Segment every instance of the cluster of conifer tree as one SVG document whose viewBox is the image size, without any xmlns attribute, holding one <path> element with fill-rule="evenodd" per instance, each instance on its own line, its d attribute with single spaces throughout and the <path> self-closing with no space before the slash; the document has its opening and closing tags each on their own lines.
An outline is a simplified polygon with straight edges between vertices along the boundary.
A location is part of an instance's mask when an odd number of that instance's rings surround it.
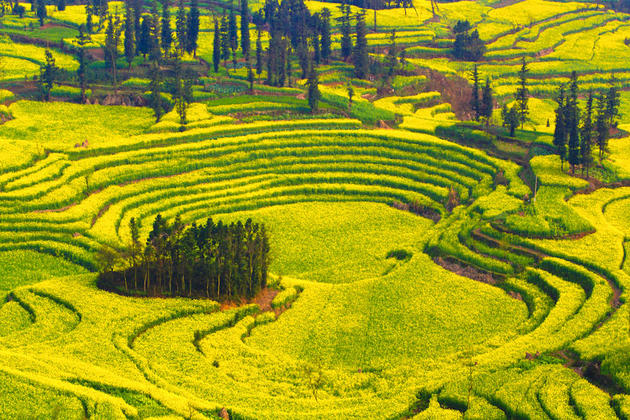
<svg viewBox="0 0 630 420">
<path fill-rule="evenodd" d="M 573 70 L 567 91 L 565 84 L 560 86 L 556 97 L 555 124 L 553 143 L 561 160 L 561 170 L 566 160 L 570 165 L 572 174 L 578 165 L 587 176 L 592 165 L 592 151 L 594 147 L 598 148 L 600 163 L 604 157 L 611 131 L 615 126 L 619 114 L 620 94 L 613 78 L 608 89 L 604 92 L 594 93 L 589 90 L 586 100 L 585 110 L 581 110 L 578 101 L 579 88 L 577 73 Z M 523 58 L 519 76 L 519 84 L 514 97 L 514 104 L 509 108 L 507 104 L 503 104 L 502 115 L 503 125 L 510 128 L 510 136 L 514 136 L 516 127 L 523 127 L 529 116 L 527 77 L 529 72 L 525 58 Z M 475 120 L 483 119 L 488 126 L 494 109 L 491 82 L 488 76 L 480 94 L 479 74 L 476 64 L 472 71 L 473 84 L 471 104 Z"/>
<path fill-rule="evenodd" d="M 600 162 L 604 157 L 611 130 L 615 126 L 619 111 L 620 97 L 617 87 L 612 83 L 607 91 L 598 94 L 588 93 L 585 109 L 581 110 L 578 103 L 578 94 L 579 90 L 577 73 L 573 71 L 567 92 L 564 85 L 560 86 L 556 99 L 557 105 L 555 116 L 554 144 L 560 157 L 562 166 L 566 160 L 570 165 L 572 174 L 575 170 L 575 167 L 581 165 L 582 171 L 586 170 L 586 176 L 592 163 L 591 150 L 595 144 L 598 148 Z"/>
<path fill-rule="evenodd" d="M 149 13 L 144 13 L 144 0 L 127 0 L 125 4 L 124 23 L 118 15 L 105 17 L 108 25 L 106 35 L 111 32 L 117 39 L 115 45 L 119 45 L 121 31 L 125 34 L 124 55 L 130 66 L 134 57 L 141 55 L 153 61 L 157 61 L 171 57 L 178 52 L 181 56 L 184 52 L 195 55 L 198 47 L 198 41 L 200 21 L 200 13 L 197 0 L 192 0 L 186 9 L 183 0 L 179 0 L 177 13 L 175 17 L 175 33 L 172 32 L 169 0 L 160 0 L 160 7 L 158 7 L 158 0 L 153 0 L 150 4 Z M 88 12 L 87 32 L 91 33 L 90 21 Z"/>
<path fill-rule="evenodd" d="M 470 61 L 477 61 L 481 59 L 485 53 L 486 49 L 485 45 L 480 38 L 477 30 L 471 31 L 471 24 L 466 20 L 462 21 L 458 21 L 453 28 L 454 41 L 453 48 L 453 56 L 458 59 Z"/>
<path fill-rule="evenodd" d="M 484 86 L 480 86 L 479 74 L 477 66 L 476 64 L 473 68 L 473 87 L 471 99 L 471 107 L 473 111 L 473 116 L 475 121 L 484 120 L 487 127 L 490 123 L 494 107 L 493 91 L 490 76 L 486 77 Z"/>
<path fill-rule="evenodd" d="M 131 242 L 125 253 L 119 253 L 108 247 L 103 248 L 98 256 L 100 264 L 99 282 L 103 285 L 122 284 L 125 290 L 142 291 L 146 294 L 180 296 L 204 296 L 215 299 L 251 298 L 266 286 L 270 246 L 265 226 L 248 219 L 245 224 L 241 222 L 226 224 L 208 219 L 205 224 L 185 226 L 178 217 L 170 224 L 158 214 L 144 247 L 140 240 L 138 223 L 132 218 L 130 222 Z"/>
</svg>

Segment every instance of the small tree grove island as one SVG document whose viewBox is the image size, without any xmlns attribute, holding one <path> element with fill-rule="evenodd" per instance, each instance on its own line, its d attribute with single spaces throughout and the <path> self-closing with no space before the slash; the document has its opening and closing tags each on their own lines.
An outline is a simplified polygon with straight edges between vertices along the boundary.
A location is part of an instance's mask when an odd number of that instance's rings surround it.
<svg viewBox="0 0 630 420">
<path fill-rule="evenodd" d="M 117 289 L 124 293 L 136 293 L 147 295 L 206 297 L 216 299 L 230 299 L 251 298 L 266 286 L 269 261 L 269 242 L 265 226 L 248 219 L 244 224 L 240 221 L 228 225 L 220 221 L 215 223 L 210 217 L 205 224 L 185 226 L 178 216 L 170 225 L 162 216 L 157 215 L 143 249 L 140 239 L 139 226 L 135 219 L 130 220 L 131 243 L 125 251 L 118 252 L 108 247 L 101 249 L 99 256 L 100 263 L 99 286 L 108 289 Z"/>
</svg>

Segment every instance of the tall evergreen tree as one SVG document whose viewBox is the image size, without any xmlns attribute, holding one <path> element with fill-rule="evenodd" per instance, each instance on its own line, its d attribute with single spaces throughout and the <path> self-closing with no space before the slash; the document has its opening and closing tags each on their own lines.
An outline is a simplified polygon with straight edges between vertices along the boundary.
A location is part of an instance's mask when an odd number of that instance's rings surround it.
<svg viewBox="0 0 630 420">
<path fill-rule="evenodd" d="M 232 7 L 230 9 L 228 23 L 228 34 L 229 46 L 232 51 L 235 51 L 238 47 L 238 34 L 236 18 L 235 9 L 232 3 Z"/>
<path fill-rule="evenodd" d="M 215 17 L 214 22 L 214 27 L 213 50 L 213 64 L 214 72 L 217 73 L 219 69 L 221 57 L 221 36 L 219 24 L 218 20 Z"/>
<path fill-rule="evenodd" d="M 324 62 L 324 63 L 328 63 L 331 53 L 331 35 L 330 12 L 328 8 L 324 8 L 321 13 L 320 18 L 321 26 L 320 30 L 321 34 L 321 56 Z"/>
<path fill-rule="evenodd" d="M 556 99 L 558 105 L 555 112 L 555 125 L 553 143 L 561 160 L 561 170 L 563 170 L 563 165 L 566 158 L 566 150 L 567 136 L 568 134 L 566 128 L 567 127 L 566 118 L 565 92 L 564 85 L 561 85 L 559 89 L 559 93 Z"/>
<path fill-rule="evenodd" d="M 597 137 L 596 137 L 599 153 L 599 159 L 601 163 L 607 148 L 610 130 L 608 123 L 607 104 L 607 100 L 605 95 L 602 94 L 597 97 L 596 116 L 595 129 Z"/>
<path fill-rule="evenodd" d="M 162 0 L 162 7 L 161 30 L 161 41 L 162 47 L 164 51 L 165 56 L 168 56 L 170 51 L 173 39 L 172 34 L 171 24 L 171 20 L 169 8 L 170 7 L 169 0 Z"/>
<path fill-rule="evenodd" d="M 150 107 L 153 109 L 156 120 L 156 122 L 159 122 L 164 112 L 164 107 L 162 101 L 162 92 L 161 88 L 162 78 L 161 71 L 157 61 L 153 61 L 151 65 L 149 73 L 150 77 L 150 83 L 149 88 L 151 93 L 150 96 Z"/>
<path fill-rule="evenodd" d="M 173 84 L 174 86 L 173 99 L 175 103 L 175 107 L 177 112 L 180 117 L 180 123 L 182 127 L 187 123 L 187 110 L 190 102 L 189 99 L 190 94 L 187 90 L 187 83 L 184 78 L 183 67 L 181 58 L 178 54 L 174 61 L 173 71 L 174 75 L 174 80 Z"/>
<path fill-rule="evenodd" d="M 398 63 L 398 51 L 396 43 L 396 31 L 394 28 L 390 37 L 390 45 L 388 49 L 387 60 L 387 72 L 388 70 L 387 76 L 389 81 L 395 74 L 397 69 Z"/>
<path fill-rule="evenodd" d="M 45 62 L 40 68 L 40 87 L 44 101 L 50 101 L 50 93 L 53 88 L 57 73 L 57 69 L 54 58 L 50 50 L 46 49 L 45 52 Z"/>
<path fill-rule="evenodd" d="M 161 37 L 160 18 L 159 11 L 157 5 L 157 0 L 153 0 L 152 4 L 150 22 L 150 30 L 149 49 L 148 53 L 151 60 L 160 60 L 162 56 L 161 47 Z"/>
<path fill-rule="evenodd" d="M 321 62 L 321 45 L 319 37 L 319 33 L 316 29 L 312 34 L 311 41 L 313 49 L 313 59 L 316 65 L 319 65 Z"/>
<path fill-rule="evenodd" d="M 473 65 L 473 85 L 471 101 L 471 105 L 473 112 L 475 121 L 478 121 L 480 117 L 480 111 L 479 80 L 479 76 L 477 64 Z"/>
<path fill-rule="evenodd" d="M 352 107 L 354 95 L 354 90 L 351 82 L 349 82 L 347 86 L 348 104 L 348 111 L 349 113 L 352 111 Z"/>
<path fill-rule="evenodd" d="M 198 46 L 198 39 L 200 23 L 200 14 L 197 0 L 192 0 L 191 3 L 189 13 L 187 19 L 187 37 L 186 50 L 188 53 L 192 53 L 195 58 Z"/>
<path fill-rule="evenodd" d="M 251 65 L 252 64 L 248 62 L 248 77 L 249 87 L 250 85 L 249 93 L 252 94 L 254 93 L 254 80 L 255 80 L 253 71 Z"/>
<path fill-rule="evenodd" d="M 136 55 L 136 40 L 135 36 L 136 32 L 135 27 L 135 20 L 134 11 L 129 2 L 128 1 L 125 3 L 126 11 L 125 15 L 124 32 L 124 51 L 125 57 L 130 69 L 134 58 Z"/>
<path fill-rule="evenodd" d="M 188 37 L 187 32 L 187 25 L 186 12 L 183 0 L 179 0 L 178 6 L 178 10 L 176 16 L 176 30 L 177 44 L 177 48 L 181 54 L 187 51 L 187 41 Z"/>
<path fill-rule="evenodd" d="M 130 234 L 131 238 L 130 249 L 131 266 L 133 271 L 134 287 L 137 291 L 138 285 L 137 281 L 138 275 L 138 268 L 141 249 L 140 237 L 139 230 L 139 223 L 137 223 L 135 218 L 132 217 L 129 222 Z"/>
<path fill-rule="evenodd" d="M 518 109 L 519 120 L 522 130 L 524 127 L 524 125 L 528 118 L 529 114 L 528 102 L 529 94 L 527 86 L 527 76 L 529 71 L 525 57 L 523 57 L 522 60 L 521 68 L 519 72 L 519 86 L 516 92 L 516 97 L 515 99 L 518 106 L 517 111 Z"/>
<path fill-rule="evenodd" d="M 485 84 L 482 90 L 482 97 L 480 107 L 480 114 L 485 120 L 487 126 L 489 126 L 492 116 L 494 106 L 493 101 L 493 92 L 490 79 L 491 78 L 487 77 L 486 78 Z"/>
<path fill-rule="evenodd" d="M 87 69 L 86 54 L 85 45 L 88 41 L 88 36 L 85 32 L 85 26 L 80 24 L 79 29 L 78 43 L 79 47 L 79 66 L 77 70 L 77 75 L 79 83 L 81 94 L 81 103 L 86 103 L 87 78 L 86 69 Z"/>
<path fill-rule="evenodd" d="M 46 4 L 45 0 L 37 0 L 36 5 L 37 5 L 36 10 L 37 18 L 38 16 L 40 26 L 44 26 L 44 20 L 47 16 L 47 13 Z"/>
<path fill-rule="evenodd" d="M 615 121 L 618 116 L 619 112 L 620 100 L 620 95 L 617 87 L 613 78 L 611 81 L 611 85 L 608 90 L 606 94 L 606 111 L 607 123 L 610 128 L 615 127 Z"/>
<path fill-rule="evenodd" d="M 241 50 L 247 61 L 249 61 L 249 56 L 251 47 L 249 26 L 250 22 L 250 16 L 248 4 L 248 0 L 241 0 Z"/>
<path fill-rule="evenodd" d="M 350 56 L 352 52 L 351 25 L 350 6 L 344 3 L 340 5 L 341 13 L 340 21 L 341 23 L 341 55 L 343 60 L 347 60 Z"/>
<path fill-rule="evenodd" d="M 356 41 L 353 58 L 355 70 L 355 77 L 362 79 L 367 77 L 369 66 L 368 46 L 367 39 L 367 29 L 365 21 L 365 14 L 363 11 L 356 15 Z"/>
<path fill-rule="evenodd" d="M 292 72 L 291 47 L 290 43 L 287 43 L 286 58 L 287 56 L 286 65 L 286 73 L 288 81 L 288 86 L 292 88 Z"/>
<path fill-rule="evenodd" d="M 573 70 L 571 77 L 567 108 L 568 116 L 567 120 L 568 142 L 568 161 L 571 166 L 571 172 L 574 173 L 575 165 L 580 164 L 580 148 L 579 127 L 580 115 L 579 117 L 578 96 L 578 84 L 577 73 Z"/>
<path fill-rule="evenodd" d="M 120 44 L 121 31 L 120 18 L 118 14 L 114 19 L 110 14 L 108 17 L 108 25 L 106 30 L 105 47 L 104 48 L 107 60 L 111 70 L 112 80 L 115 94 L 117 94 L 117 70 L 118 48 Z"/>
<path fill-rule="evenodd" d="M 312 64 L 307 82 L 307 94 L 309 106 L 313 114 L 318 112 L 319 102 L 321 95 L 319 89 L 319 84 L 318 75 L 316 70 Z"/>
<path fill-rule="evenodd" d="M 87 6 L 86 7 L 86 30 L 88 34 L 92 34 L 93 32 L 93 22 L 92 18 L 93 14 L 93 8 L 89 5 Z"/>
<path fill-rule="evenodd" d="M 140 36 L 137 41 L 137 52 L 142 55 L 146 60 L 146 56 L 149 52 L 151 47 L 151 16 L 145 16 L 142 18 Z"/>
<path fill-rule="evenodd" d="M 220 26 L 221 34 L 221 57 L 224 61 L 224 65 L 227 69 L 227 61 L 230 57 L 230 43 L 229 38 L 228 19 L 224 14 L 221 21 L 221 28 Z"/>
<path fill-rule="evenodd" d="M 307 40 L 306 38 L 300 38 L 297 43 L 297 51 L 298 61 L 300 65 L 302 72 L 302 78 L 308 78 L 309 65 L 312 61 L 309 55 Z M 290 54 L 291 50 L 289 48 L 287 55 L 288 62 L 291 58 Z"/>
<path fill-rule="evenodd" d="M 127 0 L 130 4 L 130 5 L 133 10 L 134 21 L 135 35 L 135 39 L 139 41 L 141 34 L 141 18 L 144 0 Z M 136 53 L 139 54 L 137 46 L 136 48 Z"/>
<path fill-rule="evenodd" d="M 592 148 L 593 122 L 592 118 L 593 110 L 593 96 L 591 91 L 589 91 L 588 99 L 587 99 L 583 122 L 582 123 L 580 151 L 580 155 L 582 167 L 582 174 L 586 169 L 586 176 L 588 177 L 590 166 L 592 162 L 591 152 Z"/>
<path fill-rule="evenodd" d="M 515 129 L 518 127 L 519 123 L 520 116 L 519 114 L 519 110 L 516 106 L 512 106 L 509 111 L 508 114 L 508 125 L 510 132 L 510 137 L 514 137 L 515 133 Z"/>
<path fill-rule="evenodd" d="M 259 78 L 262 73 L 263 69 L 263 53 L 261 37 L 261 30 L 259 26 L 257 31 L 256 52 L 256 73 Z"/>
<path fill-rule="evenodd" d="M 265 82 L 268 85 L 273 85 L 273 74 L 272 70 L 274 66 L 273 63 L 273 57 L 271 53 L 271 48 L 267 47 L 265 51 L 266 51 L 266 58 L 265 63 L 267 74 Z"/>
</svg>

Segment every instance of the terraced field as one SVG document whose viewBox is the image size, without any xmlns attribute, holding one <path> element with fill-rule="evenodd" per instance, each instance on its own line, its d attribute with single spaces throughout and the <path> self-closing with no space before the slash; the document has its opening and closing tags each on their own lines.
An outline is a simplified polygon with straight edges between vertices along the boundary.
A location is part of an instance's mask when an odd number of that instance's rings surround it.
<svg viewBox="0 0 630 420">
<path fill-rule="evenodd" d="M 579 72 L 582 91 L 607 88 L 612 74 L 621 90 L 629 88 L 630 16 L 591 3 L 546 1 L 439 3 L 439 18 L 433 18 L 429 1 L 415 1 L 415 10 L 389 9 L 376 12 L 378 30 L 368 35 L 372 57 L 382 57 L 394 27 L 408 60 L 383 96 L 378 82 L 353 79 L 353 66 L 342 61 L 320 66 L 321 113 L 311 116 L 302 79 L 289 89 L 256 84 L 250 95 L 245 66 L 209 74 L 197 83 L 185 128 L 173 110 L 157 124 L 149 108 L 18 101 L 11 91 L 1 91 L 3 120 L 0 130 L 0 418 L 126 419 L 332 419 L 630 419 L 630 262 L 630 153 L 629 141 L 622 131 L 610 143 L 607 159 L 597 170 L 609 177 L 596 182 L 567 174 L 551 151 L 555 103 L 551 97 L 574 69 Z M 229 222 L 251 218 L 269 228 L 272 254 L 270 287 L 252 301 L 238 305 L 199 299 L 126 297 L 97 288 L 97 251 L 104 245 L 122 250 L 131 240 L 130 219 L 138 220 L 143 241 L 158 214 L 190 224 L 212 218 Z M 466 115 L 453 100 L 473 64 L 451 59 L 451 28 L 458 19 L 468 19 L 489 47 L 479 73 L 492 77 L 499 106 L 512 100 L 522 56 L 529 59 L 531 120 L 511 144 L 458 120 Z M 72 5 L 62 12 L 49 5 L 52 26 L 40 29 L 24 26 L 36 17 L 2 16 L 0 33 L 69 45 L 85 17 L 85 5 Z M 45 47 L 1 39 L 2 79 L 11 83 L 38 74 Z M 212 61 L 212 14 L 225 12 L 226 2 L 202 2 L 199 67 Z M 121 81 L 124 92 L 144 95 L 150 81 L 142 76 Z M 623 91 L 619 129 L 630 128 L 629 94 Z M 75 58 L 56 50 L 57 66 L 76 71 Z M 312 12 L 328 7 L 339 18 L 335 3 L 307 1 Z M 65 80 L 58 97 L 77 87 L 74 80 Z M 103 46 L 104 31 L 93 35 L 91 47 Z M 341 37 L 334 19 L 333 48 L 338 50 Z M 351 80 L 356 92 L 349 104 L 346 83 Z M 133 71 L 146 63 L 139 57 Z"/>
<path fill-rule="evenodd" d="M 0 409 L 10 417 L 59 414 L 65 418 L 164 417 L 215 418 L 224 407 L 233 415 L 257 418 L 402 418 L 411 408 L 434 395 L 419 418 L 447 417 L 465 411 L 469 384 L 473 385 L 468 415 L 477 418 L 564 418 L 583 417 L 614 418 L 627 416 L 629 380 L 626 291 L 630 278 L 622 266 L 628 226 L 623 215 L 630 189 L 611 189 L 563 200 L 576 187 L 575 179 L 541 165 L 537 216 L 522 215 L 523 197 L 531 192 L 517 175 L 517 165 L 427 134 L 398 130 L 367 130 L 355 119 L 291 120 L 283 123 L 226 123 L 175 133 L 150 134 L 151 122 L 143 113 L 126 125 L 113 124 L 85 148 L 72 146 L 81 139 L 69 133 L 65 142 L 51 141 L 46 120 L 32 117 L 58 108 L 91 116 L 98 108 L 75 105 L 14 103 L 16 118 L 3 126 L 4 136 L 16 138 L 27 122 L 34 149 L 28 162 L 7 166 L 2 174 L 0 233 L 5 272 L 0 288 L 5 297 L 0 312 L 3 393 Z M 94 250 L 104 242 L 116 247 L 129 241 L 128 219 L 140 220 L 144 237 L 157 213 L 169 219 L 179 214 L 187 224 L 211 216 L 228 221 L 255 218 L 270 226 L 273 250 L 272 273 L 284 290 L 274 298 L 275 312 L 255 304 L 223 309 L 213 301 L 129 298 L 101 291 L 95 287 Z M 620 386 L 614 398 L 563 366 L 563 359 L 547 356 L 558 350 L 578 360 L 599 360 Z M 495 285 L 464 278 L 435 264 L 429 255 L 441 255 L 507 279 Z M 570 232 L 598 228 L 581 239 L 532 239 L 516 228 L 542 222 Z M 414 201 L 441 218 L 436 222 L 399 209 Z M 463 203 L 451 212 L 445 209 L 450 189 Z M 575 214 L 579 222 L 558 219 L 553 210 Z M 525 354 L 545 353 L 542 359 L 526 361 Z M 403 250 L 406 258 L 387 258 L 395 250 Z M 542 230 L 533 237 L 547 237 L 558 230 Z M 316 389 L 310 385 L 319 374 L 323 379 Z"/>
</svg>

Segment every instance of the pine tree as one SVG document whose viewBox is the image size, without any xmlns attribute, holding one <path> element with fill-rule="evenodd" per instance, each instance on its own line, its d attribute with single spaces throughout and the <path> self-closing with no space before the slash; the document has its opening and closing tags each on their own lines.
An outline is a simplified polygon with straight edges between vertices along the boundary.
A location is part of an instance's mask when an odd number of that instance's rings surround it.
<svg viewBox="0 0 630 420">
<path fill-rule="evenodd" d="M 288 86 L 292 88 L 292 68 L 291 51 L 291 47 L 290 43 L 287 47 L 286 56 L 287 56 L 286 65 L 286 73 L 288 80 Z"/>
<path fill-rule="evenodd" d="M 571 167 L 571 173 L 573 174 L 575 170 L 575 165 L 577 165 L 581 162 L 580 155 L 580 138 L 578 125 L 575 122 L 576 117 L 571 115 L 570 120 L 571 122 L 569 127 L 568 148 L 568 161 Z"/>
<path fill-rule="evenodd" d="M 501 117 L 503 122 L 502 126 L 504 127 L 508 127 L 509 125 L 509 118 L 510 109 L 509 109 L 507 104 L 504 104 L 501 110 Z"/>
<path fill-rule="evenodd" d="M 355 77 L 362 79 L 367 77 L 369 62 L 367 36 L 367 28 L 365 22 L 365 14 L 362 10 L 356 17 L 356 41 L 353 58 L 355 70 Z"/>
<path fill-rule="evenodd" d="M 341 13 L 341 32 L 342 36 L 341 43 L 341 54 L 343 61 L 347 60 L 350 56 L 352 52 L 351 25 L 350 10 L 350 6 L 344 3 L 340 5 Z"/>
<path fill-rule="evenodd" d="M 55 78 L 56 80 L 57 69 L 54 58 L 50 50 L 46 49 L 45 52 L 45 63 L 40 68 L 40 87 L 44 101 L 50 101 L 50 93 L 54 86 Z"/>
<path fill-rule="evenodd" d="M 249 61 L 249 55 L 251 46 L 250 39 L 250 34 L 249 30 L 250 18 L 249 9 L 247 0 L 241 0 L 241 49 L 243 54 L 246 58 L 246 61 Z"/>
<path fill-rule="evenodd" d="M 162 80 L 161 71 L 157 62 L 158 61 L 153 61 L 151 65 L 149 74 L 151 79 L 150 83 L 149 88 L 151 92 L 150 99 L 150 107 L 153 109 L 156 120 L 156 123 L 159 122 L 163 114 L 164 108 L 162 103 L 161 88 L 161 84 Z"/>
<path fill-rule="evenodd" d="M 183 70 L 181 58 L 179 55 L 175 57 L 173 69 L 174 77 L 174 87 L 173 98 L 177 112 L 180 117 L 180 123 L 183 127 L 187 122 L 187 106 L 188 104 L 185 89 L 185 82 L 183 79 Z"/>
<path fill-rule="evenodd" d="M 238 47 L 238 34 L 236 18 L 235 9 L 233 5 L 230 9 L 228 24 L 228 34 L 229 46 L 232 51 L 235 51 Z"/>
<path fill-rule="evenodd" d="M 162 0 L 162 9 L 161 32 L 161 42 L 165 57 L 166 55 L 167 57 L 170 51 L 173 39 L 171 25 L 171 20 L 169 8 L 170 7 L 169 0 Z"/>
<path fill-rule="evenodd" d="M 187 19 L 187 35 L 186 50 L 188 53 L 192 53 L 195 58 L 198 46 L 198 39 L 200 23 L 200 14 L 197 0 L 192 0 L 191 3 L 189 13 Z"/>
<path fill-rule="evenodd" d="M 108 24 L 106 32 L 105 44 L 105 48 L 104 48 L 108 63 L 110 67 L 111 71 L 114 90 L 115 94 L 117 93 L 117 70 L 118 48 L 120 44 L 121 29 L 120 24 L 120 17 L 118 14 L 114 20 L 110 14 L 108 17 Z"/>
<path fill-rule="evenodd" d="M 485 120 L 487 126 L 489 126 L 492 117 L 493 109 L 493 93 L 490 79 L 491 78 L 487 77 L 484 86 L 482 90 L 482 98 L 480 106 L 480 114 Z"/>
<path fill-rule="evenodd" d="M 141 19 L 143 4 L 143 0 L 127 0 L 131 5 L 132 10 L 133 8 L 134 21 L 135 35 L 135 39 L 139 41 L 141 34 Z M 136 48 L 136 54 L 139 54 L 137 47 Z"/>
<path fill-rule="evenodd" d="M 395 74 L 397 68 L 398 62 L 398 53 L 396 43 L 396 32 L 394 28 L 390 37 L 390 45 L 388 51 L 387 57 L 388 79 L 391 79 Z"/>
<path fill-rule="evenodd" d="M 478 68 L 476 63 L 473 68 L 473 87 L 471 101 L 471 105 L 474 115 L 475 121 L 478 121 L 480 117 L 480 108 L 479 85 L 479 77 Z"/>
<path fill-rule="evenodd" d="M 142 55 L 146 60 L 146 56 L 149 52 L 151 47 L 151 16 L 144 16 L 141 23 L 141 28 L 140 37 L 137 41 L 137 52 Z"/>
<path fill-rule="evenodd" d="M 271 53 L 271 49 L 269 46 L 266 50 L 266 58 L 265 62 L 267 73 L 265 84 L 269 85 L 273 85 L 273 79 L 272 75 L 273 75 L 272 71 L 273 65 L 273 57 Z"/>
<path fill-rule="evenodd" d="M 600 163 L 603 161 L 604 155 L 607 148 L 610 129 L 608 124 L 607 103 L 606 95 L 600 94 L 597 99 L 595 131 L 597 136 L 596 139 L 599 151 L 599 157 Z"/>
<path fill-rule="evenodd" d="M 87 67 L 85 45 L 89 39 L 85 33 L 85 26 L 80 24 L 79 29 L 78 43 L 79 47 L 79 66 L 77 70 L 77 75 L 81 92 L 81 103 L 86 103 L 87 78 L 86 71 Z"/>
<path fill-rule="evenodd" d="M 221 57 L 221 36 L 219 24 L 218 20 L 215 17 L 214 22 L 214 27 L 213 50 L 213 64 L 214 72 L 217 73 L 219 69 Z"/>
<path fill-rule="evenodd" d="M 88 34 L 94 33 L 93 32 L 92 9 L 93 8 L 88 5 L 86 8 L 86 29 Z"/>
<path fill-rule="evenodd" d="M 321 56 L 324 62 L 324 63 L 328 63 L 331 53 L 331 39 L 330 16 L 330 12 L 328 8 L 324 8 L 321 13 L 320 17 L 321 27 Z"/>
<path fill-rule="evenodd" d="M 311 64 L 311 58 L 309 55 L 308 46 L 306 38 L 300 38 L 297 43 L 297 53 L 298 61 L 300 65 L 302 72 L 301 78 L 308 78 L 309 65 Z M 291 56 L 287 54 L 287 60 L 290 60 Z"/>
<path fill-rule="evenodd" d="M 114 37 L 115 27 L 114 29 L 113 19 L 112 15 L 108 15 L 108 22 L 105 33 L 104 57 L 104 60 L 107 67 L 111 69 L 112 65 L 111 44 L 113 43 Z"/>
<path fill-rule="evenodd" d="M 515 129 L 518 127 L 520 120 L 519 121 L 518 105 L 514 105 L 509 108 L 505 103 L 502 109 L 503 126 L 509 128 L 509 136 L 514 138 L 515 133 Z"/>
<path fill-rule="evenodd" d="M 574 173 L 575 165 L 580 164 L 580 154 L 579 121 L 580 119 L 577 99 L 578 95 L 578 85 L 577 74 L 573 70 L 571 78 L 567 109 L 568 115 L 567 123 L 568 139 L 568 161 L 571 166 L 571 172 Z"/>
<path fill-rule="evenodd" d="M 228 19 L 224 14 L 223 16 L 220 29 L 221 31 L 221 57 L 224 61 L 224 67 L 228 68 L 227 67 L 227 61 L 230 56 L 230 44 L 229 40 Z"/>
<path fill-rule="evenodd" d="M 558 105 L 555 112 L 555 125 L 553 143 L 561 160 L 561 170 L 563 170 L 563 166 L 566 155 L 566 149 L 567 133 L 566 129 L 567 125 L 565 119 L 567 113 L 565 109 L 565 94 L 564 85 L 561 85 L 559 89 L 559 93 L 556 99 Z"/>
<path fill-rule="evenodd" d="M 250 63 L 248 61 L 248 80 L 250 87 L 249 92 L 250 90 L 250 94 L 253 94 L 254 92 L 254 74 Z"/>
<path fill-rule="evenodd" d="M 313 48 L 313 59 L 314 61 L 318 66 L 321 62 L 321 45 L 318 31 L 314 31 L 312 34 L 311 41 Z"/>
<path fill-rule="evenodd" d="M 133 271 L 134 287 L 137 290 L 138 267 L 141 248 L 139 229 L 139 223 L 137 223 L 135 218 L 131 217 L 129 224 L 131 240 L 130 249 L 131 266 Z"/>
<path fill-rule="evenodd" d="M 39 20 L 40 27 L 44 25 L 44 20 L 47 16 L 47 12 L 45 0 L 37 0 L 37 4 L 36 13 Z"/>
<path fill-rule="evenodd" d="M 586 169 L 586 175 L 588 179 L 589 169 L 592 162 L 591 152 L 592 148 L 593 120 L 592 122 L 593 104 L 593 97 L 592 92 L 589 91 L 581 132 L 580 155 L 582 167 L 582 174 Z"/>
<path fill-rule="evenodd" d="M 186 12 L 183 0 L 179 0 L 178 6 L 178 10 L 176 16 L 176 30 L 177 44 L 177 48 L 182 55 L 187 49 L 187 29 Z"/>
<path fill-rule="evenodd" d="M 124 34 L 124 51 L 125 57 L 130 69 L 134 58 L 136 54 L 135 21 L 134 11 L 130 6 L 129 2 L 125 2 L 126 11 L 125 15 Z"/>
<path fill-rule="evenodd" d="M 256 73 L 259 78 L 262 73 L 263 69 L 263 54 L 261 37 L 261 33 L 260 26 L 257 31 L 256 52 Z"/>
<path fill-rule="evenodd" d="M 153 0 L 151 10 L 150 42 L 149 57 L 152 60 L 160 60 L 162 56 L 161 47 L 161 33 L 160 16 L 157 4 L 158 4 L 158 0 Z"/>
<path fill-rule="evenodd" d="M 528 100 L 529 94 L 527 86 L 527 75 L 529 71 L 525 57 L 523 57 L 522 60 L 521 70 L 519 72 L 519 86 L 516 92 L 516 98 L 515 98 L 518 108 L 519 121 L 522 129 L 524 128 L 524 125 L 527 120 L 529 115 Z"/>
<path fill-rule="evenodd" d="M 619 112 L 620 100 L 620 95 L 617 88 L 614 84 L 614 77 L 611 81 L 611 85 L 608 90 L 606 94 L 606 111 L 607 123 L 610 128 L 615 127 L 615 121 L 618 116 Z"/>
<path fill-rule="evenodd" d="M 348 103 L 348 112 L 350 112 L 352 111 L 352 107 L 354 94 L 354 90 L 351 83 L 348 83 L 347 87 Z"/>
<path fill-rule="evenodd" d="M 313 114 L 317 113 L 318 111 L 320 96 L 318 76 L 316 69 L 311 65 L 309 76 L 307 81 L 307 85 L 308 89 L 307 94 L 309 106 Z"/>
<path fill-rule="evenodd" d="M 277 62 L 277 86 L 283 87 L 285 85 L 286 77 L 286 63 L 288 58 L 287 55 L 287 40 L 283 38 L 278 41 L 279 60 Z"/>
</svg>

